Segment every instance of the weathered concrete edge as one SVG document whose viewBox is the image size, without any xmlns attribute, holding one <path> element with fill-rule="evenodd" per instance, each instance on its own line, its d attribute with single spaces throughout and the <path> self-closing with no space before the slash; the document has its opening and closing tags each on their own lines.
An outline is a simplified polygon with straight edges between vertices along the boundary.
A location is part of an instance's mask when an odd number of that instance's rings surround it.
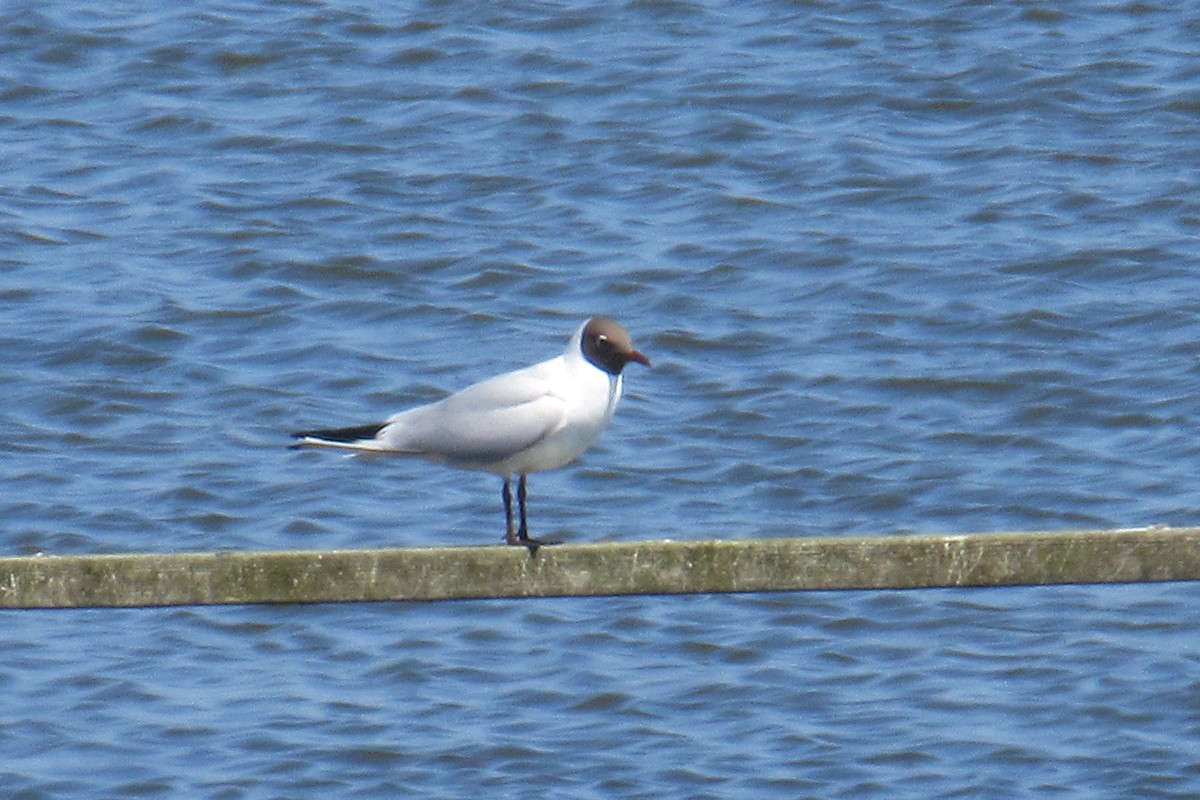
<svg viewBox="0 0 1200 800">
<path fill-rule="evenodd" d="M 0 608 L 148 607 L 190 605 L 339 602 L 860 589 L 906 589 L 946 587 L 1146 582 L 1200 580 L 1200 528 L 1159 528 L 944 535 L 821 537 L 691 541 L 641 541 L 545 546 L 532 558 L 525 549 L 501 546 L 353 550 L 0 557 Z"/>
</svg>

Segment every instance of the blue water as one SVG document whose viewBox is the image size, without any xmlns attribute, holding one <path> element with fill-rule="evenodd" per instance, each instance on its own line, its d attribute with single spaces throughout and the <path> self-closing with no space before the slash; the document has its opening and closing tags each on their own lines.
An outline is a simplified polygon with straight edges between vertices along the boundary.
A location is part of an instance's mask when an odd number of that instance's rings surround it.
<svg viewBox="0 0 1200 800">
<path fill-rule="evenodd" d="M 530 479 L 533 534 L 576 541 L 1200 525 L 1198 425 L 1200 12 L 1189 4 L 956 5 L 929 11 L 885 4 L 633 2 L 597 5 L 283 2 L 156 6 L 8 3 L 0 13 L 0 314 L 3 551 L 15 554 L 492 544 L 503 532 L 496 478 L 411 462 L 361 461 L 286 449 L 289 430 L 365 422 L 558 352 L 582 318 L 604 312 L 624 322 L 655 368 L 629 368 L 626 398 L 601 442 L 576 466 Z M 822 798 L 1194 797 L 1200 790 L 1200 591 L 1181 585 L 2 614 L 0 783 L 11 798 L 199 797 L 226 800 L 305 797 Z"/>
</svg>

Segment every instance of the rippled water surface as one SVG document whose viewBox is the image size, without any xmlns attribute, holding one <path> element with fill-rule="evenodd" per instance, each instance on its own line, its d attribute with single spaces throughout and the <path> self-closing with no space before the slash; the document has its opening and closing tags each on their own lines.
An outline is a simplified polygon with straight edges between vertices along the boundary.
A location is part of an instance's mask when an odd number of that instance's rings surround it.
<svg viewBox="0 0 1200 800">
<path fill-rule="evenodd" d="M 588 5 L 235 2 L 217 4 L 7 4 L 0 13 L 0 235 L 3 551 L 14 554 L 491 544 L 502 531 L 496 478 L 416 463 L 353 460 L 286 449 L 288 430 L 366 422 L 489 375 L 554 355 L 590 313 L 620 318 L 656 366 L 629 369 L 626 399 L 602 441 L 577 466 L 530 479 L 533 533 L 580 541 L 1200 524 L 1198 444 L 1200 16 L 1190 4 L 954 5 L 933 12 L 886 4 L 629 2 Z M 764 797 L 1194 797 L 1200 790 L 1200 594 L 1189 585 L 5 614 L 0 660 L 0 780 L 12 797 Z"/>
</svg>

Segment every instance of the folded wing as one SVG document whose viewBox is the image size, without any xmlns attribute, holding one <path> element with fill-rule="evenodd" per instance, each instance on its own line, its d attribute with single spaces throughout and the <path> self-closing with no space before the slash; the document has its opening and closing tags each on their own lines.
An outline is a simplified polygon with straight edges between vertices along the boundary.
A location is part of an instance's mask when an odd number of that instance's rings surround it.
<svg viewBox="0 0 1200 800">
<path fill-rule="evenodd" d="M 560 428 L 566 420 L 566 403 L 551 391 L 552 381 L 547 379 L 551 361 L 479 383 L 435 403 L 396 414 L 377 430 L 366 449 L 414 455 L 467 467 L 483 467 L 501 462 L 537 444 Z"/>
</svg>

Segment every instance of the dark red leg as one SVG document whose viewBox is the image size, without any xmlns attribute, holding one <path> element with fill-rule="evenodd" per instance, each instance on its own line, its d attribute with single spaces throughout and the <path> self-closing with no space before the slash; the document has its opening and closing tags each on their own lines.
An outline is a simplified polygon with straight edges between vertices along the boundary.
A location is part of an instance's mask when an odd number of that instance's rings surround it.
<svg viewBox="0 0 1200 800">
<path fill-rule="evenodd" d="M 505 540 L 507 544 L 512 545 L 524 544 L 518 537 L 514 524 L 512 510 L 512 499 L 509 479 L 505 477 L 503 482 L 502 491 L 502 496 L 506 518 L 506 533 Z"/>
<path fill-rule="evenodd" d="M 509 533 L 506 541 L 513 545 L 522 545 L 528 548 L 531 555 L 536 555 L 538 548 L 546 543 L 539 540 L 531 538 L 528 533 L 526 497 L 527 499 L 527 478 L 525 474 L 520 474 L 518 482 L 517 493 L 519 512 L 519 527 L 514 538 L 512 531 L 511 513 L 509 513 Z M 505 508 L 511 509 L 511 500 Z"/>
<path fill-rule="evenodd" d="M 526 509 L 527 488 L 526 483 L 527 478 L 525 474 L 520 474 L 518 484 L 517 494 L 519 509 L 520 524 L 519 525 L 518 538 L 521 542 L 525 542 L 529 541 Z"/>
</svg>

